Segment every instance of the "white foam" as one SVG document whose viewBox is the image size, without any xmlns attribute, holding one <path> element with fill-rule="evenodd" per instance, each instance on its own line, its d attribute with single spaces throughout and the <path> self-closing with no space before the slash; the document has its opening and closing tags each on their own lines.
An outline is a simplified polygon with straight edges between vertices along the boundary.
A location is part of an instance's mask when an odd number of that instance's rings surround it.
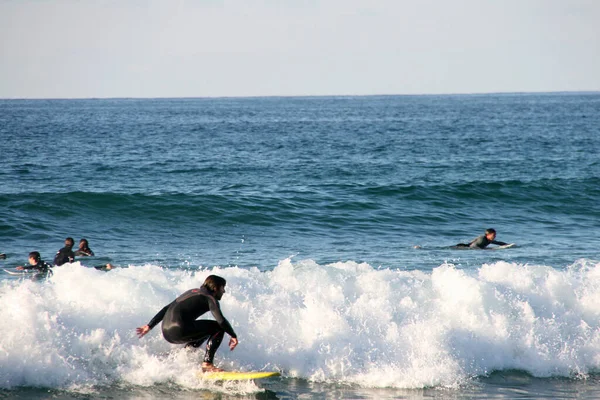
<svg viewBox="0 0 600 400">
<path fill-rule="evenodd" d="M 417 271 L 379 270 L 368 265 L 345 261 L 323 266 L 309 260 L 294 262 L 289 258 L 267 273 L 257 269 L 223 268 L 200 269 L 196 272 L 160 268 L 152 265 L 136 266 L 104 272 L 74 264 L 58 267 L 50 281 L 43 283 L 12 280 L 0 281 L 0 318 L 3 322 L 0 337 L 0 388 L 24 386 L 62 388 L 84 392 L 94 385 L 109 385 L 118 381 L 143 387 L 170 381 L 189 388 L 211 387 L 195 375 L 204 352 L 191 352 L 165 342 L 158 326 L 141 340 L 135 336 L 135 327 L 146 324 L 153 315 L 185 290 L 200 286 L 207 275 L 215 273 L 228 279 L 227 292 L 221 302 L 223 311 L 239 336 L 240 344 L 234 352 L 227 350 L 227 336 L 217 355 L 216 362 L 227 369 L 256 370 L 282 370 L 284 375 L 316 380 L 354 383 L 372 387 L 420 388 L 434 386 L 456 386 L 476 376 L 504 369 L 522 369 L 538 377 L 584 375 L 600 367 L 600 263 L 582 259 L 564 271 L 548 267 L 497 262 L 469 272 L 445 263 L 429 273 Z M 233 387 L 242 392 L 261 390 L 251 383 Z"/>
</svg>

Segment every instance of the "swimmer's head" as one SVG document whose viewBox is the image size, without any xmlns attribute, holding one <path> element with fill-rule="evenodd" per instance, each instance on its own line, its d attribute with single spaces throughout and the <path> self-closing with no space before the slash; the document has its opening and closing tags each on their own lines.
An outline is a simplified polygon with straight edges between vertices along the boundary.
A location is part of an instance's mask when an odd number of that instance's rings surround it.
<svg viewBox="0 0 600 400">
<path fill-rule="evenodd" d="M 34 265 L 38 263 L 40 261 L 41 257 L 40 253 L 36 251 L 34 251 L 29 253 L 29 260 L 30 264 Z"/>
</svg>

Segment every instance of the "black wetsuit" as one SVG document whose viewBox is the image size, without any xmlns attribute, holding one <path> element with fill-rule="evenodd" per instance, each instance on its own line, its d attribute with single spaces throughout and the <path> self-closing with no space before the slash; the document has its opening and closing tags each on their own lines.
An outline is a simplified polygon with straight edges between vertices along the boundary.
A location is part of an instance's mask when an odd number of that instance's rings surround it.
<svg viewBox="0 0 600 400">
<path fill-rule="evenodd" d="M 493 244 L 502 246 L 503 245 L 507 245 L 507 243 L 499 241 L 493 240 L 490 241 L 485 235 L 481 235 L 472 241 L 468 244 L 460 243 L 455 246 L 458 247 L 466 247 L 483 249 L 489 245 L 489 244 Z"/>
<path fill-rule="evenodd" d="M 24 271 L 25 270 L 29 270 L 33 269 L 39 271 L 33 275 L 31 279 L 34 280 L 40 280 L 52 275 L 53 274 L 51 269 L 52 267 L 51 265 L 41 260 L 34 265 L 23 266 Z"/>
<path fill-rule="evenodd" d="M 194 347 L 198 347 L 207 340 L 206 352 L 204 362 L 212 363 L 215 354 L 222 341 L 225 331 L 233 338 L 237 337 L 231 325 L 223 315 L 218 301 L 206 287 L 201 288 L 188 290 L 156 314 L 148 324 L 151 329 L 162 320 L 162 332 L 164 337 L 168 342 L 176 344 L 184 344 Z M 216 320 L 198 320 L 196 319 L 210 310 Z"/>
<path fill-rule="evenodd" d="M 56 266 L 60 266 L 66 263 L 70 263 L 74 261 L 75 254 L 72 250 L 72 247 L 65 246 L 59 250 L 55 256 L 54 261 L 54 265 Z"/>
</svg>

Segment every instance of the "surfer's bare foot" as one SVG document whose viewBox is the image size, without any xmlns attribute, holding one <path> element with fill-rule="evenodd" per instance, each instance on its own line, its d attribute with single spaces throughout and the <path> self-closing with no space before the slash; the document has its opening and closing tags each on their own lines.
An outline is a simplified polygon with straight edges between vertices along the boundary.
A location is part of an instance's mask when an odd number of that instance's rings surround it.
<svg viewBox="0 0 600 400">
<path fill-rule="evenodd" d="M 202 365 L 202 371 L 205 372 L 223 372 L 224 370 L 215 366 L 211 363 L 203 362 Z"/>
</svg>

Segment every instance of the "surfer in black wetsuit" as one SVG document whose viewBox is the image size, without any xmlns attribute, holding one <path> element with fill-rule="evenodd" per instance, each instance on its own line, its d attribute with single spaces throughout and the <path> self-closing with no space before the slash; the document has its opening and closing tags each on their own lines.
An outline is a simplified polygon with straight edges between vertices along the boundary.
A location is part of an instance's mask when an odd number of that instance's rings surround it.
<svg viewBox="0 0 600 400">
<path fill-rule="evenodd" d="M 82 238 L 79 243 L 77 251 L 75 251 L 75 256 L 94 256 L 94 253 L 89 247 L 88 239 Z"/>
<path fill-rule="evenodd" d="M 205 372 L 223 371 L 222 369 L 215 367 L 213 363 L 214 356 L 226 332 L 231 337 L 229 343 L 230 350 L 234 350 L 238 343 L 237 336 L 230 324 L 221 312 L 219 301 L 225 292 L 226 279 L 215 275 L 211 275 L 206 278 L 201 288 L 186 291 L 171 303 L 166 306 L 154 316 L 148 324 L 136 329 L 137 333 L 140 339 L 162 320 L 162 332 L 164 337 L 168 342 L 176 344 L 186 344 L 186 347 L 200 347 L 204 341 L 207 341 L 206 350 L 201 369 Z M 197 320 L 197 318 L 209 311 L 209 309 L 216 320 Z"/>
<path fill-rule="evenodd" d="M 41 260 L 40 252 L 34 251 L 29 253 L 29 266 L 20 266 L 16 267 L 16 270 L 34 270 L 39 271 L 32 276 L 32 280 L 40 280 L 52 275 L 51 265 Z"/>
<path fill-rule="evenodd" d="M 74 239 L 70 237 L 65 239 L 65 246 L 59 250 L 55 256 L 54 261 L 54 266 L 60 266 L 66 263 L 73 263 L 75 255 L 72 249 L 74 245 Z"/>
<path fill-rule="evenodd" d="M 90 249 L 88 239 L 82 238 L 79 242 L 78 249 L 74 252 L 74 256 L 82 257 L 95 256 L 94 252 Z M 96 266 L 93 267 L 98 270 L 109 271 L 115 268 L 113 265 L 109 263 Z"/>
<path fill-rule="evenodd" d="M 482 249 L 486 248 L 489 244 L 493 244 L 501 246 L 507 245 L 507 243 L 495 240 L 496 232 L 494 228 L 486 229 L 485 234 L 478 237 L 467 244 L 463 243 L 459 243 L 454 247 L 463 248 L 477 248 Z"/>
</svg>

